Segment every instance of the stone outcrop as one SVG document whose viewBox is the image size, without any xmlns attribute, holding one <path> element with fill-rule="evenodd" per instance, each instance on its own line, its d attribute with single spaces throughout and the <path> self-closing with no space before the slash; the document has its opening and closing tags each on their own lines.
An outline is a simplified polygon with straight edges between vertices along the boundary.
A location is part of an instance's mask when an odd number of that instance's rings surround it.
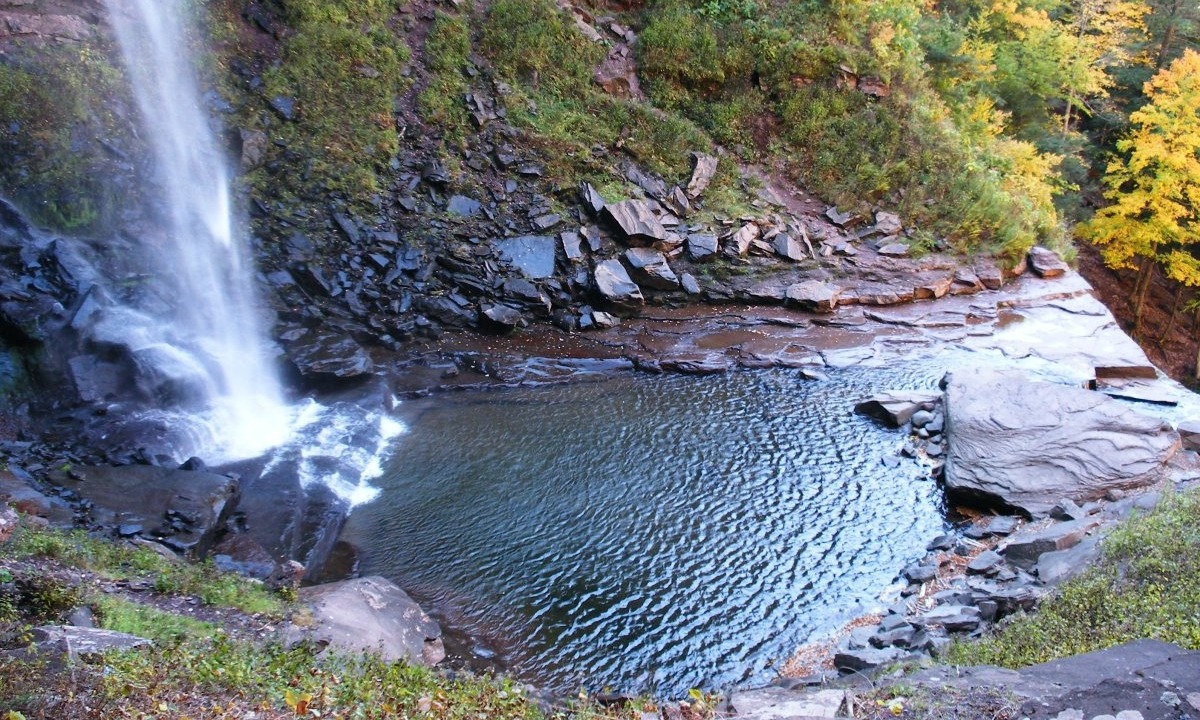
<svg viewBox="0 0 1200 720">
<path fill-rule="evenodd" d="M 376 652 L 383 660 L 433 666 L 445 657 L 440 628 L 403 590 L 385 578 L 372 576 L 301 589 L 299 599 L 311 608 L 313 619 L 312 628 L 290 627 L 286 634 L 289 642 L 295 643 L 306 639 L 340 652 Z"/>
<path fill-rule="evenodd" d="M 1031 268 L 1039 277 L 1052 278 L 1064 275 L 1070 268 L 1055 252 L 1040 246 L 1035 246 L 1028 252 L 1028 261 Z"/>
<path fill-rule="evenodd" d="M 898 428 L 911 420 L 918 411 L 931 409 L 939 398 L 938 393 L 923 391 L 893 391 L 878 394 L 855 405 L 854 412 L 886 422 Z"/>
<path fill-rule="evenodd" d="M 650 201 L 626 200 L 604 206 L 603 214 L 619 229 L 628 244 L 636 246 L 647 246 L 659 243 L 671 242 L 672 238 L 660 220 L 655 210 L 656 205 Z"/>
<path fill-rule="evenodd" d="M 811 280 L 795 284 L 786 288 L 785 295 L 787 302 L 801 308 L 817 312 L 829 313 L 836 309 L 842 290 L 832 284 L 817 280 Z"/>
<path fill-rule="evenodd" d="M 176 551 L 194 558 L 204 558 L 239 502 L 241 490 L 239 480 L 222 475 L 141 465 L 121 467 L 81 467 L 48 475 L 53 484 L 89 502 L 91 522 L 116 530 L 123 537 L 141 537 L 157 541 Z"/>
<path fill-rule="evenodd" d="M 944 378 L 946 423 L 950 443 L 945 472 L 945 484 L 950 494 L 986 500 L 1014 508 L 1035 517 L 1045 516 L 1061 498 L 1068 498 L 1080 502 L 1101 497 L 1111 490 L 1143 487 L 1157 482 L 1180 444 L 1178 435 L 1164 422 L 1142 415 L 1103 395 L 1082 389 L 1032 381 L 1020 373 L 980 368 L 952 372 Z"/>
</svg>

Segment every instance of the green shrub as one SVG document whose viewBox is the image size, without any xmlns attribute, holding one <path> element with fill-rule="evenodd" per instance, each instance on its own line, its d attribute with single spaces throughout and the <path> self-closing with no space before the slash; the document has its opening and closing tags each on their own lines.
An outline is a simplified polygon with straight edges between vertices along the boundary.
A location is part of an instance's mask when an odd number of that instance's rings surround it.
<svg viewBox="0 0 1200 720">
<path fill-rule="evenodd" d="M 689 102 L 694 92 L 703 95 L 719 90 L 726 80 L 715 24 L 682 4 L 670 3 L 656 9 L 639 36 L 638 49 L 639 70 L 646 81 L 646 88 L 652 98 L 664 108 L 677 109 Z"/>
<path fill-rule="evenodd" d="M 108 222 L 114 214 L 119 200 L 111 182 L 113 160 L 97 139 L 102 137 L 128 149 L 129 127 L 113 110 L 128 100 L 122 72 L 110 63 L 102 48 L 90 42 L 73 45 L 49 45 L 15 59 L 0 59 L 0 150 L 6 157 L 0 168 L 0 191 L 14 198 L 28 210 L 36 222 L 63 230 L 88 230 Z"/>
<path fill-rule="evenodd" d="M 264 115 L 271 124 L 266 130 L 294 153 L 298 152 L 311 161 L 305 172 L 316 187 L 339 192 L 359 201 L 379 189 L 377 174 L 397 151 L 398 143 L 393 114 L 396 97 L 406 83 L 400 72 L 411 56 L 407 47 L 386 25 L 394 5 L 380 0 L 363 3 L 307 0 L 288 4 L 288 12 L 297 32 L 286 41 L 280 64 L 264 74 L 267 98 L 282 96 L 295 99 L 295 122 L 286 122 Z M 250 178 L 257 186 L 302 182 L 301 174 L 293 172 L 269 182 L 260 169 Z"/>
</svg>

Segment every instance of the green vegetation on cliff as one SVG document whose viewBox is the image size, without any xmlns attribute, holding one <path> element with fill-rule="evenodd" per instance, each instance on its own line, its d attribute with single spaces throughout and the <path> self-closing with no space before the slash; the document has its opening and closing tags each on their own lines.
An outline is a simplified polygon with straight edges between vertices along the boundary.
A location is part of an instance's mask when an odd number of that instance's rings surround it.
<svg viewBox="0 0 1200 720">
<path fill-rule="evenodd" d="M 464 18 L 439 11 L 429 29 L 424 50 L 425 65 L 429 73 L 429 82 L 417 98 L 423 121 L 438 128 L 444 136 L 456 142 L 461 142 L 469 130 L 464 98 L 469 89 L 464 74 L 471 48 L 469 28 Z"/>
<path fill-rule="evenodd" d="M 69 45 L 49 45 L 0 59 L 0 193 L 15 198 L 39 224 L 72 230 L 88 230 L 110 218 L 119 206 L 109 170 L 115 156 L 129 152 L 129 128 L 125 114 L 130 112 L 124 76 L 109 59 L 109 50 L 91 40 Z"/>
<path fill-rule="evenodd" d="M 268 99 L 294 103 L 290 120 L 285 112 L 258 114 L 258 124 L 271 136 L 274 158 L 283 160 L 267 180 L 262 169 L 252 174 L 251 183 L 297 191 L 327 191 L 358 198 L 382 189 L 377 176 L 395 154 L 399 144 L 393 112 L 397 96 L 407 82 L 400 72 L 411 56 L 406 43 L 386 25 L 397 7 L 393 0 L 358 2 L 319 0 L 290 0 L 285 3 L 286 17 L 295 32 L 284 41 L 281 62 L 263 76 Z"/>
</svg>

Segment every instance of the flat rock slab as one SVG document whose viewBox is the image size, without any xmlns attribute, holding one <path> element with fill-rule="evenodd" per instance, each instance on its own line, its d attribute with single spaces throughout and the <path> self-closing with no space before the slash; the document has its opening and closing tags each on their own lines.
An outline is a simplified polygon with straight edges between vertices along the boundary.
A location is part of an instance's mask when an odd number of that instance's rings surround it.
<svg viewBox="0 0 1200 720">
<path fill-rule="evenodd" d="M 1031 699 L 1022 706 L 1025 713 L 1048 707 L 1052 711 L 1079 710 L 1086 719 L 1104 714 L 1140 713 L 1144 720 L 1176 720 L 1180 718 L 1200 718 L 1200 710 L 1190 707 L 1186 697 L 1200 690 L 1200 652 L 1184 650 L 1174 645 L 1154 640 L 1144 639 L 1103 650 L 1054 661 L 1021 669 L 1022 676 L 1054 684 L 1064 690 L 1052 699 Z M 1182 704 L 1176 706 L 1164 693 L 1169 689 Z"/>
<path fill-rule="evenodd" d="M 118 467 L 76 467 L 68 474 L 60 472 L 49 473 L 48 481 L 91 502 L 91 519 L 111 528 L 142 526 L 137 534 L 156 540 L 181 553 L 197 558 L 206 556 L 216 536 L 240 501 L 240 482 L 224 475 L 137 465 Z"/>
<path fill-rule="evenodd" d="M 42 626 L 32 630 L 32 638 L 35 651 L 38 655 L 60 655 L 72 660 L 92 658 L 109 651 L 123 651 L 151 645 L 151 641 L 134 635 L 102 629 L 71 626 Z"/>
<path fill-rule="evenodd" d="M 1163 477 L 1165 466 L 1180 447 L 1179 435 L 1164 422 L 1142 415 L 1103 395 L 1077 388 L 1032 381 L 1021 373 L 982 368 L 950 372 L 943 381 L 945 393 L 946 431 L 950 441 L 945 472 L 945 485 L 952 495 L 1016 508 L 1033 517 L 1045 517 L 1059 500 L 1067 498 L 1080 502 L 1101 498 L 1111 489 L 1127 490 L 1151 485 Z"/>
<path fill-rule="evenodd" d="M 287 632 L 287 638 L 292 644 L 306 638 L 341 652 L 375 652 L 387 661 L 404 661 L 412 664 L 433 666 L 445 657 L 440 628 L 403 590 L 387 579 L 377 576 L 373 576 L 306 588 L 300 590 L 300 599 L 312 609 L 314 627 L 305 630 L 292 625 Z"/>
<path fill-rule="evenodd" d="M 1018 717 L 1055 719 L 1131 718 L 1140 716 L 1144 720 L 1200 720 L 1200 709 L 1188 700 L 1200 692 L 1200 653 L 1155 640 L 1140 640 L 1111 648 L 1028 667 L 1015 671 L 984 666 L 955 668 L 934 667 L 897 680 L 907 687 L 925 687 L 937 692 L 946 687 L 964 689 L 993 689 L 1009 695 L 1021 705 Z"/>
<path fill-rule="evenodd" d="M 1027 570 L 1032 569 L 1044 554 L 1068 550 L 1076 546 L 1092 531 L 1101 525 L 1100 519 L 1085 519 L 1056 523 L 1044 529 L 1020 533 L 1008 539 L 1004 552 L 1005 558 L 1011 563 Z"/>
<path fill-rule="evenodd" d="M 793 691 L 777 687 L 764 688 L 735 693 L 729 702 L 737 718 L 755 720 L 813 720 L 836 717 L 845 700 L 845 690 L 822 690 L 814 692 Z"/>
<path fill-rule="evenodd" d="M 532 279 L 540 279 L 549 277 L 554 274 L 557 240 L 550 236 L 521 236 L 498 241 L 495 243 L 503 259 Z"/>
</svg>

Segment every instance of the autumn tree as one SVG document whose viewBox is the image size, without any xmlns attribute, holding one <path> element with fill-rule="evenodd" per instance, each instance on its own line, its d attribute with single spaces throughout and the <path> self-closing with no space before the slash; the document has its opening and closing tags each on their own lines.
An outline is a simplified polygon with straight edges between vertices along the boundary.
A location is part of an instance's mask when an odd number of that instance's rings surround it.
<svg viewBox="0 0 1200 720">
<path fill-rule="evenodd" d="M 1104 181 L 1108 189 L 1104 195 L 1111 204 L 1099 211 L 1092 220 L 1080 228 L 1081 235 L 1099 246 L 1105 263 L 1114 269 L 1138 269 L 1139 276 L 1134 299 L 1135 335 L 1141 328 L 1142 311 L 1155 267 L 1160 266 L 1168 277 L 1188 286 L 1200 286 L 1200 263 L 1194 253 L 1200 243 L 1200 103 L 1200 53 L 1190 49 L 1147 82 L 1144 88 L 1148 103 L 1130 116 L 1131 133 L 1117 145 L 1123 157 L 1110 163 Z"/>
<path fill-rule="evenodd" d="M 1144 3 L 1125 0 L 1073 0 L 1066 5 L 1062 20 L 1066 25 L 1070 39 L 1068 45 L 1066 78 L 1064 84 L 1065 105 L 1063 123 L 1063 134 L 1069 133 L 1074 110 L 1089 112 L 1088 96 L 1104 96 L 1113 82 L 1108 70 L 1132 60 L 1131 49 L 1144 30 L 1143 19 L 1148 9 Z"/>
</svg>

